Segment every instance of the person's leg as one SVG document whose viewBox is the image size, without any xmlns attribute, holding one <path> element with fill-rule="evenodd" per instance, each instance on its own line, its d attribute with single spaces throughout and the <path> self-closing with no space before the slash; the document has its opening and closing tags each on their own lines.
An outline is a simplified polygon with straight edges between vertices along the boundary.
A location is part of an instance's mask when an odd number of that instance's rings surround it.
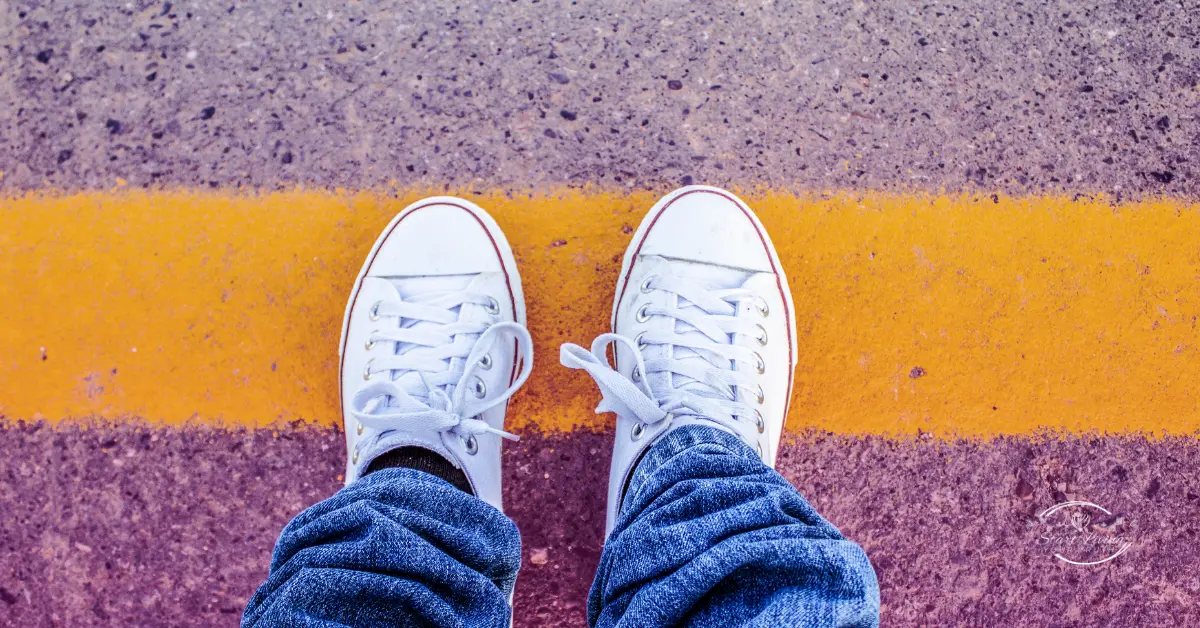
<svg viewBox="0 0 1200 628">
<path fill-rule="evenodd" d="M 510 613 L 509 602 L 521 560 L 520 538 L 515 524 L 492 506 L 433 475 L 412 469 L 388 468 L 368 474 L 331 497 L 302 512 L 285 527 L 275 548 L 268 578 L 249 601 L 241 626 L 418 626 L 508 626 Z"/>
<path fill-rule="evenodd" d="M 879 611 L 878 584 L 865 554 L 821 517 L 773 468 L 792 390 L 798 351 L 793 303 L 778 255 L 760 222 L 741 200 L 722 190 L 693 185 L 666 196 L 646 216 L 626 252 L 614 302 L 613 333 L 597 337 L 590 351 L 564 344 L 560 358 L 565 366 L 586 370 L 596 381 L 604 397 L 596 412 L 615 412 L 617 423 L 609 485 L 607 528 L 609 534 L 588 607 L 592 626 L 711 626 L 876 625 Z M 608 365 L 608 345 L 615 346 L 615 366 Z"/>
<path fill-rule="evenodd" d="M 295 625 L 508 626 L 513 588 L 520 563 L 520 540 L 515 524 L 501 513 L 501 447 L 503 431 L 507 399 L 527 379 L 532 367 L 532 341 L 525 327 L 524 301 L 515 262 L 502 232 L 483 210 L 465 200 L 443 197 L 419 201 L 392 220 L 372 249 L 349 298 L 339 349 L 342 409 L 347 449 L 346 488 L 295 517 L 278 540 L 267 580 L 250 601 L 243 617 L 243 626 Z"/>
<path fill-rule="evenodd" d="M 589 621 L 594 627 L 622 626 L 878 626 L 879 592 L 874 572 L 862 548 L 841 536 L 786 480 L 760 460 L 755 451 L 729 432 L 700 425 L 686 425 L 667 434 L 650 448 L 633 473 L 615 528 L 607 539 L 589 601 Z"/>
</svg>

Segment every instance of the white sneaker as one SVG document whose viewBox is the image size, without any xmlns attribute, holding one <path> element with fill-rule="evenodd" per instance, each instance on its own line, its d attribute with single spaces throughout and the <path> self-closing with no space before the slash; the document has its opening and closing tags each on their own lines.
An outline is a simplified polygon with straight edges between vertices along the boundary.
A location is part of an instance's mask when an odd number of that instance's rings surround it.
<svg viewBox="0 0 1200 628">
<path fill-rule="evenodd" d="M 611 333 L 597 337 L 589 352 L 576 345 L 564 344 L 560 356 L 564 366 L 586 370 L 597 381 L 603 398 L 596 412 L 616 412 L 617 425 L 609 485 L 606 536 L 613 529 L 630 473 L 645 450 L 668 431 L 690 423 L 713 426 L 736 435 L 757 451 L 765 463 L 773 467 L 790 398 L 797 356 L 794 309 L 780 261 L 762 225 L 745 203 L 727 191 L 705 186 L 691 186 L 675 191 L 658 202 L 643 220 L 626 253 L 615 296 Z M 616 345 L 616 368 L 610 367 L 605 354 L 609 345 Z"/>
<path fill-rule="evenodd" d="M 519 275 L 510 247 L 492 217 L 471 202 L 449 197 L 435 197 L 416 202 L 394 218 L 374 245 L 358 277 L 346 311 L 339 349 L 342 409 L 348 450 L 346 484 L 356 481 L 376 456 L 400 446 L 420 446 L 440 453 L 464 471 L 476 496 L 501 509 L 501 437 L 517 438 L 503 431 L 507 400 L 524 382 L 532 369 L 532 341 L 525 327 L 525 308 Z"/>
</svg>

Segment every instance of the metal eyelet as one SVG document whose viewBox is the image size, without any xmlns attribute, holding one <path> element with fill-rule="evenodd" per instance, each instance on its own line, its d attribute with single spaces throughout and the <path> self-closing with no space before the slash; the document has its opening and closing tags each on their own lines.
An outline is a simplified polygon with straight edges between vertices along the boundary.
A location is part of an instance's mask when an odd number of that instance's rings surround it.
<svg viewBox="0 0 1200 628">
<path fill-rule="evenodd" d="M 758 384 L 756 392 L 756 400 L 759 405 L 763 404 L 765 400 L 765 394 L 760 384 L 759 386 Z"/>
<path fill-rule="evenodd" d="M 641 381 L 640 367 L 635 366 L 632 371 L 631 375 L 631 379 L 635 384 Z"/>
<path fill-rule="evenodd" d="M 765 421 L 761 413 L 756 408 L 755 413 L 755 420 L 757 428 L 759 433 L 764 433 L 766 428 Z"/>
<path fill-rule="evenodd" d="M 652 290 L 651 283 L 656 277 L 653 275 L 648 275 L 642 282 L 640 286 L 640 291 L 643 293 L 650 293 Z"/>
<path fill-rule="evenodd" d="M 631 431 L 631 440 L 635 441 L 639 440 L 644 435 L 645 431 L 645 423 L 637 422 Z"/>
<path fill-rule="evenodd" d="M 375 334 L 379 333 L 379 330 L 375 330 L 368 338 L 364 346 L 367 351 L 371 351 L 376 346 L 377 342 L 374 338 Z"/>
<path fill-rule="evenodd" d="M 759 314 L 764 318 L 769 316 L 770 312 L 769 306 L 766 300 L 760 297 L 755 300 L 755 307 Z"/>
<path fill-rule="evenodd" d="M 353 453 L 352 459 L 352 463 L 357 463 L 359 459 L 359 455 L 360 453 L 358 448 L 356 447 Z"/>
<path fill-rule="evenodd" d="M 481 399 L 485 397 L 487 393 L 487 389 L 485 384 L 481 378 L 476 377 L 472 390 L 473 395 L 477 398 Z"/>
<path fill-rule="evenodd" d="M 759 345 L 765 347 L 768 343 L 768 337 L 766 329 L 761 325 L 757 325 L 759 333 L 756 339 Z"/>
<path fill-rule="evenodd" d="M 498 302 L 495 298 L 489 297 L 485 308 L 488 313 L 494 315 L 499 314 L 500 310 L 500 307 Z"/>
<path fill-rule="evenodd" d="M 758 374 L 764 374 L 766 366 L 763 358 L 757 351 L 754 354 L 756 361 L 755 367 Z"/>
<path fill-rule="evenodd" d="M 493 361 L 490 354 L 486 354 L 479 360 L 479 365 L 482 370 L 490 370 L 493 365 Z"/>
<path fill-rule="evenodd" d="M 371 367 L 375 359 L 370 359 L 372 360 L 368 360 L 364 367 L 363 376 L 363 380 L 369 380 L 372 374 Z"/>
<path fill-rule="evenodd" d="M 765 461 L 765 458 L 761 443 L 760 443 L 756 445 L 757 453 L 761 460 Z"/>
<path fill-rule="evenodd" d="M 464 446 L 466 453 L 473 456 L 478 452 L 478 443 L 476 437 L 470 434 L 464 442 Z"/>
<path fill-rule="evenodd" d="M 636 314 L 636 318 L 637 322 L 642 323 L 648 321 L 650 316 L 648 312 L 649 304 L 646 304 L 639 308 Z"/>
<path fill-rule="evenodd" d="M 378 310 L 382 302 L 375 302 L 371 307 L 369 311 L 369 317 L 370 321 L 375 321 L 379 320 Z"/>
<path fill-rule="evenodd" d="M 364 431 L 364 427 L 360 422 L 357 426 L 356 431 L 357 435 L 362 435 Z"/>
<path fill-rule="evenodd" d="M 648 345 L 645 343 L 643 338 L 646 332 L 642 332 L 637 335 L 635 339 L 635 343 L 639 349 L 643 349 Z"/>
</svg>

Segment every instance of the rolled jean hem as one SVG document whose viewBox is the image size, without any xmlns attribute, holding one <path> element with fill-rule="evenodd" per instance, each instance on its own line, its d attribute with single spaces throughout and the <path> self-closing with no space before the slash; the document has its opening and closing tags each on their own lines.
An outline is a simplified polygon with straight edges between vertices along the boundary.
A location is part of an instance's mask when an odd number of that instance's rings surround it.
<svg viewBox="0 0 1200 628">
<path fill-rule="evenodd" d="M 738 437 L 721 429 L 702 425 L 690 424 L 672 430 L 651 445 L 635 468 L 622 498 L 621 510 L 623 511 L 626 503 L 657 470 L 673 458 L 694 447 L 708 445 L 714 445 L 727 450 L 729 454 L 743 457 L 756 461 L 761 460 L 755 451 Z"/>
<path fill-rule="evenodd" d="M 444 479 L 426 471 L 410 467 L 396 466 L 398 467 L 386 467 L 374 470 L 361 476 L 345 488 L 358 487 L 367 487 L 379 483 L 387 483 L 400 481 L 431 482 L 460 490 L 448 481 Z"/>
</svg>

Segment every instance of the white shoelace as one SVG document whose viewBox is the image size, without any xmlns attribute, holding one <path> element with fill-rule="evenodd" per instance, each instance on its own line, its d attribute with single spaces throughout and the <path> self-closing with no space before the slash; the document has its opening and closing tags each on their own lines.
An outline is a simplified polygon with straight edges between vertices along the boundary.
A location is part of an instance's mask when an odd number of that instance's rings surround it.
<svg viewBox="0 0 1200 628">
<path fill-rule="evenodd" d="M 714 289 L 692 279 L 662 275 L 650 277 L 641 284 L 643 292 L 659 290 L 677 295 L 676 307 L 645 305 L 636 314 L 641 321 L 653 316 L 665 316 L 675 320 L 669 331 L 647 331 L 634 340 L 616 333 L 601 334 L 592 344 L 590 352 L 577 345 L 564 343 L 560 351 L 560 361 L 564 366 L 587 371 L 601 388 L 602 400 L 595 412 L 614 412 L 652 426 L 673 416 L 691 416 L 719 423 L 738 432 L 738 422 L 743 420 L 762 425 L 761 416 L 752 404 L 762 403 L 762 388 L 746 372 L 733 370 L 735 363 L 749 364 L 757 370 L 764 367 L 761 356 L 749 348 L 732 344 L 735 334 L 765 339 L 765 330 L 754 322 L 736 316 L 739 304 L 750 298 L 761 313 L 766 311 L 765 302 L 745 288 Z M 607 348 L 614 343 L 625 344 L 636 360 L 632 380 L 612 368 L 606 356 Z M 643 352 L 652 348 L 657 357 L 646 359 Z"/>
<path fill-rule="evenodd" d="M 368 362 L 364 374 L 388 373 L 388 378 L 365 383 L 351 399 L 351 415 L 364 426 L 379 431 L 376 440 L 391 431 L 434 431 L 454 434 L 465 441 L 488 432 L 516 441 L 518 436 L 490 427 L 479 415 L 507 400 L 527 379 L 532 369 L 533 344 L 528 331 L 519 322 L 490 323 L 484 320 L 464 320 L 460 313 L 464 305 L 470 303 L 482 305 L 493 315 L 498 308 L 496 301 L 486 295 L 457 291 L 425 295 L 407 300 L 379 302 L 372 307 L 372 319 L 398 319 L 397 323 L 373 332 L 367 343 L 390 342 L 397 346 L 394 355 L 374 358 Z M 477 372 L 492 368 L 491 348 L 506 335 L 515 340 L 518 359 L 523 359 L 522 371 L 508 388 L 498 394 L 487 390 Z"/>
</svg>

